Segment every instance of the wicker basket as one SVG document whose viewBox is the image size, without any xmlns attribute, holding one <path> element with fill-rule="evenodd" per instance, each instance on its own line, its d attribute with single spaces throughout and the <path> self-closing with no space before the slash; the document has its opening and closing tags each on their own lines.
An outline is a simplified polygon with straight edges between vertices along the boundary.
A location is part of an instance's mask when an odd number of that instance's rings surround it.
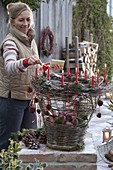
<svg viewBox="0 0 113 170">
<path fill-rule="evenodd" d="M 45 127 L 47 135 L 47 146 L 50 148 L 59 150 L 64 151 L 72 151 L 77 150 L 75 151 L 83 149 L 84 145 L 84 137 L 86 126 L 85 124 L 82 124 L 78 126 L 71 126 L 59 124 L 54 124 L 47 120 L 45 122 Z"/>
<path fill-rule="evenodd" d="M 97 103 L 98 95 L 98 91 L 97 89 L 85 90 L 84 90 L 80 87 L 85 87 L 83 88 L 86 89 L 86 87 L 80 83 L 81 84 L 75 84 L 75 78 L 73 79 L 65 79 L 65 83 L 64 87 L 61 87 L 61 77 L 56 77 L 50 79 L 52 80 L 48 80 L 44 77 L 43 79 L 41 76 L 35 78 L 32 83 L 35 90 L 38 94 L 39 98 L 39 104 L 43 114 L 44 119 L 44 123 L 47 137 L 47 145 L 48 147 L 53 149 L 69 151 L 76 150 L 81 150 L 84 146 L 84 136 L 88 123 L 90 120 L 95 110 Z M 71 125 L 64 124 L 54 122 L 54 123 L 50 121 L 49 116 L 45 115 L 45 110 L 47 110 L 49 104 L 50 107 L 48 113 L 51 115 L 61 112 L 63 112 L 67 115 L 72 114 L 70 113 L 76 112 L 76 122 Z"/>
</svg>

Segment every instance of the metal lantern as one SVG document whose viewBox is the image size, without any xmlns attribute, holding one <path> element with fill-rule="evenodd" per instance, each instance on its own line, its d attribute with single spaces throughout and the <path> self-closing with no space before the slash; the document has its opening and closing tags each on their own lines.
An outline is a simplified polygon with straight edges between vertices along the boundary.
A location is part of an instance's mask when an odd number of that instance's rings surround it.
<svg viewBox="0 0 113 170">
<path fill-rule="evenodd" d="M 106 91 L 105 95 L 106 99 L 110 99 L 112 96 L 112 92 L 110 91 Z"/>
<path fill-rule="evenodd" d="M 111 134 L 112 130 L 109 128 L 107 127 L 103 129 L 103 142 L 105 142 L 109 141 L 110 137 L 111 139 Z"/>
</svg>

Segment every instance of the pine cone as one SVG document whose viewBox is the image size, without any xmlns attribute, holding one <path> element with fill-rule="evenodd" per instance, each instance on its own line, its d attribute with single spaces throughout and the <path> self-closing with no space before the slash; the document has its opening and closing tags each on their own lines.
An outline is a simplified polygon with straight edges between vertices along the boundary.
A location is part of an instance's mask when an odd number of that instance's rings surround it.
<svg viewBox="0 0 113 170">
<path fill-rule="evenodd" d="M 98 100 L 97 104 L 99 105 L 97 106 L 102 106 L 103 105 L 103 101 L 102 100 Z"/>
<path fill-rule="evenodd" d="M 47 142 L 47 138 L 45 133 L 41 133 L 43 134 L 40 134 L 39 138 L 39 142 L 42 144 L 46 144 Z"/>
<path fill-rule="evenodd" d="M 101 118 L 101 113 L 98 113 L 97 116 L 99 118 Z"/>
<path fill-rule="evenodd" d="M 28 148 L 31 149 L 36 149 L 40 148 L 39 141 L 38 139 L 30 139 L 28 143 Z"/>
</svg>

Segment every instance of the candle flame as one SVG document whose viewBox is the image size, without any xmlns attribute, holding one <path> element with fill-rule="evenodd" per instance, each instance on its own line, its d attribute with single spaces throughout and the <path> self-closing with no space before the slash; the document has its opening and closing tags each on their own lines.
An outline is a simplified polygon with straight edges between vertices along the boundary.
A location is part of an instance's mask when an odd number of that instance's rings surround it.
<svg viewBox="0 0 113 170">
<path fill-rule="evenodd" d="M 109 137 L 109 132 L 105 132 L 105 140 L 109 140 L 110 136 Z"/>
</svg>

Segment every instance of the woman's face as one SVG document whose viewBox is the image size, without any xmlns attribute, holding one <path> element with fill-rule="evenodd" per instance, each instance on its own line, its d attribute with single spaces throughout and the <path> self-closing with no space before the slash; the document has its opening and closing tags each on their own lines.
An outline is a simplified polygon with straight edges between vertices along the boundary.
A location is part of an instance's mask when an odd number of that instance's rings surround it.
<svg viewBox="0 0 113 170">
<path fill-rule="evenodd" d="M 22 33 L 27 34 L 28 31 L 31 24 L 31 15 L 30 11 L 26 10 L 24 11 L 14 19 L 13 26 L 17 27 L 15 28 L 17 29 L 22 32 Z"/>
</svg>

